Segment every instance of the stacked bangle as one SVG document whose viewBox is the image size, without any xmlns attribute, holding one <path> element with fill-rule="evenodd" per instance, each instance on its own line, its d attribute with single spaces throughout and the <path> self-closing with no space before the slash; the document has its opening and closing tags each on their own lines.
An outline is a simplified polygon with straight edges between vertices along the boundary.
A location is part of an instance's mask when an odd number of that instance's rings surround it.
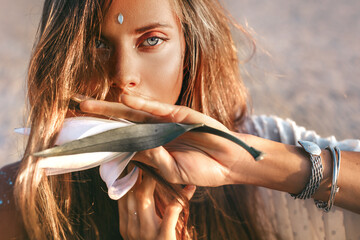
<svg viewBox="0 0 360 240">
<path fill-rule="evenodd" d="M 292 197 L 302 199 L 306 199 L 311 198 L 319 187 L 323 177 L 323 170 L 322 163 L 320 155 L 321 154 L 321 150 L 318 145 L 312 142 L 304 141 L 299 141 L 299 143 L 303 148 L 309 154 L 312 165 L 311 169 L 311 173 L 309 181 L 301 193 L 297 194 L 291 194 Z M 326 149 L 330 151 L 332 157 L 333 163 L 333 169 L 332 182 L 329 200 L 326 202 L 319 200 L 314 200 L 317 207 L 324 210 L 325 212 L 329 212 L 332 207 L 334 203 L 336 193 L 340 190 L 337 184 L 340 168 L 341 153 L 339 147 L 327 147 Z"/>
<path fill-rule="evenodd" d="M 311 162 L 312 164 L 311 171 L 311 175 L 309 181 L 301 193 L 297 194 L 291 194 L 292 197 L 302 199 L 307 199 L 312 197 L 320 185 L 321 182 L 323 177 L 323 168 L 320 153 L 321 155 L 321 150 L 318 145 L 312 142 L 306 141 L 299 141 L 299 143 L 308 154 L 309 152 Z"/>
<path fill-rule="evenodd" d="M 339 191 L 339 186 L 338 188 L 337 184 L 340 168 L 340 164 L 341 156 L 340 149 L 337 147 L 328 147 L 325 149 L 328 149 L 331 153 L 333 161 L 333 171 L 332 182 L 329 200 L 326 202 L 319 200 L 314 200 L 317 207 L 324 210 L 325 212 L 329 212 L 333 205 L 336 193 Z"/>
</svg>

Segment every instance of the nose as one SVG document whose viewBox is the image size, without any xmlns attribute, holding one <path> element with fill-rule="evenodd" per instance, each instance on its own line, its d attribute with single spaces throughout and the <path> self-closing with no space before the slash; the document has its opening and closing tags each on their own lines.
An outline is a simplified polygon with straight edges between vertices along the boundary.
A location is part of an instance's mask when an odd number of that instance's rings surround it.
<svg viewBox="0 0 360 240">
<path fill-rule="evenodd" d="M 137 68 L 138 64 L 135 54 L 131 53 L 131 51 L 128 51 L 124 50 L 126 51 L 121 51 L 117 52 L 116 56 L 114 57 L 112 66 L 113 70 L 113 74 L 111 74 L 112 82 L 112 86 L 120 88 L 122 90 L 130 89 L 130 90 L 135 87 L 140 83 L 140 76 L 139 72 Z"/>
</svg>

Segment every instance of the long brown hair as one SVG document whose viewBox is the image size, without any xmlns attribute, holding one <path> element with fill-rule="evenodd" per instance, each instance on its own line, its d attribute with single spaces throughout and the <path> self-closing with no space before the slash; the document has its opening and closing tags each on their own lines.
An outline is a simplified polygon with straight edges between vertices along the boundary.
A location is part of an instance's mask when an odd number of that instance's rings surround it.
<svg viewBox="0 0 360 240">
<path fill-rule="evenodd" d="M 244 29 L 234 23 L 228 16 L 218 1 L 210 0 L 192 1 L 188 0 L 184 1 L 179 1 L 173 0 L 175 11 L 181 22 L 185 36 L 186 46 L 186 52 L 184 66 L 184 76 L 183 91 L 181 97 L 181 103 L 215 118 L 227 126 L 232 129 L 235 123 L 242 120 L 247 110 L 247 92 L 240 77 L 239 70 L 239 65 L 236 48 L 231 35 L 231 26 L 235 26 L 246 35 L 248 41 L 243 43 L 248 47 L 253 47 L 255 46 L 253 41 Z"/>
<path fill-rule="evenodd" d="M 240 56 L 245 59 L 250 59 L 255 51 L 255 41 L 245 29 L 234 21 L 217 0 L 203 0 L 199 1 L 185 0 L 173 0 L 175 12 L 181 21 L 186 42 L 186 49 L 183 92 L 181 96 L 181 104 L 186 105 L 216 119 L 231 129 L 239 127 L 246 117 L 248 100 L 247 92 L 240 75 L 239 68 L 238 52 L 232 37 L 231 30 L 239 31 L 243 36 L 243 40 L 240 45 L 250 56 Z M 261 239 L 265 234 L 269 237 L 273 233 L 272 226 L 263 217 L 261 209 L 262 205 L 254 186 L 229 185 L 215 188 L 198 188 L 190 205 L 189 225 L 193 226 L 195 231 L 193 237 L 197 239 Z"/>
<path fill-rule="evenodd" d="M 103 0 L 86 0 L 82 1 L 62 0 L 45 0 L 42 18 L 29 68 L 28 81 L 28 94 L 30 106 L 29 123 L 31 131 L 15 187 L 16 198 L 23 217 L 25 226 L 30 237 L 36 239 L 49 239 L 92 238 L 113 239 L 118 238 L 118 219 L 116 202 L 109 200 L 101 187 L 105 188 L 96 169 L 53 177 L 46 177 L 42 171 L 36 168 L 37 159 L 30 154 L 53 145 L 67 112 L 70 98 L 75 92 L 104 100 L 109 89 L 109 82 L 95 51 L 95 40 L 100 37 L 102 19 L 110 2 Z M 184 78 L 182 90 L 178 103 L 192 108 L 217 119 L 231 129 L 243 120 L 247 111 L 247 94 L 240 77 L 238 64 L 237 51 L 231 36 L 231 26 L 235 26 L 217 0 L 172 0 L 174 10 L 181 22 L 186 41 L 186 50 L 184 64 Z M 218 239 L 255 239 L 260 238 L 261 231 L 258 220 L 257 202 L 254 189 L 246 186 L 226 186 L 217 188 L 203 188 L 196 192 L 195 200 L 190 203 L 189 234 L 179 233 L 183 237 Z M 160 185 L 156 192 L 157 210 L 159 214 L 171 197 L 180 198 L 176 193 L 167 197 Z M 95 88 L 87 88 L 89 81 L 94 74 L 103 77 L 103 81 L 94 82 Z M 253 46 L 253 41 L 244 29 L 240 28 L 246 39 L 244 46 L 248 48 Z M 186 216 L 179 220 L 179 226 L 186 224 Z M 159 178 L 163 186 L 172 186 Z"/>
</svg>

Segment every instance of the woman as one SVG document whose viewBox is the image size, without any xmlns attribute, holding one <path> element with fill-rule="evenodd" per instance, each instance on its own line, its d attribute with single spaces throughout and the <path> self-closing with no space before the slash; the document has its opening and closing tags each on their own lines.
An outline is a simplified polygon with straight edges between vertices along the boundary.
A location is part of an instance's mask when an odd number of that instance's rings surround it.
<svg viewBox="0 0 360 240">
<path fill-rule="evenodd" d="M 141 1 L 119 0 L 111 3 L 92 1 L 46 1 L 37 43 L 31 61 L 29 71 L 29 100 L 31 107 L 30 123 L 31 131 L 27 147 L 21 165 L 9 166 L 2 170 L 2 175 L 11 178 L 16 174 L 15 196 L 22 219 L 15 217 L 11 200 L 0 218 L 18 221 L 4 232 L 10 237 L 20 235 L 37 239 L 55 238 L 116 239 L 120 237 L 126 238 L 197 238 L 220 239 L 259 238 L 270 235 L 276 236 L 277 229 L 260 217 L 262 206 L 256 194 L 256 189 L 249 186 L 232 184 L 250 184 L 293 193 L 301 193 L 308 181 L 311 168 L 308 155 L 300 148 L 274 142 L 234 131 L 259 133 L 252 129 L 262 120 L 250 119 L 246 116 L 246 90 L 239 79 L 237 55 L 230 34 L 230 21 L 217 1 L 183 1 L 153 0 Z M 193 123 L 200 122 L 233 134 L 268 154 L 262 162 L 256 162 L 235 145 L 217 137 L 199 133 L 187 134 L 166 146 L 140 152 L 133 159 L 149 165 L 157 170 L 136 162 L 143 170 L 142 177 L 131 191 L 117 203 L 110 200 L 99 185 L 104 187 L 95 169 L 46 178 L 41 170 L 36 168 L 37 159 L 30 154 L 53 145 L 65 118 L 79 113 L 69 109 L 70 98 L 76 94 L 107 101 L 86 100 L 80 104 L 81 111 L 91 114 L 123 118 L 135 121 L 151 121 Z M 355 176 L 359 155 L 355 153 L 343 152 L 339 184 L 341 191 L 335 196 L 337 205 L 359 212 L 358 198 L 360 194 Z M 322 153 L 324 169 L 324 179 L 313 197 L 327 202 L 331 178 L 331 155 L 325 149 Z M 194 194 L 194 187 L 188 186 L 181 190 L 178 185 L 168 185 L 157 172 L 171 183 L 207 186 L 233 185 L 216 188 L 198 188 L 195 199 L 190 203 L 189 216 L 187 228 L 187 200 Z M 245 45 L 252 46 L 251 37 Z M 12 187 L 1 192 L 11 193 Z"/>
</svg>

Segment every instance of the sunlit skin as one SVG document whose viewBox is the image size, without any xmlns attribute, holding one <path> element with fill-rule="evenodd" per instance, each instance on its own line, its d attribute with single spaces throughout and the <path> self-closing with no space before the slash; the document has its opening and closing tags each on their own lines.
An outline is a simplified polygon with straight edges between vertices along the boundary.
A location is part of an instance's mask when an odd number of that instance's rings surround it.
<svg viewBox="0 0 360 240">
<path fill-rule="evenodd" d="M 135 155 L 136 160 L 143 162 L 159 170 L 166 180 L 173 183 L 190 184 L 202 186 L 215 186 L 231 184 L 250 184 L 293 193 L 300 193 L 308 181 L 311 168 L 308 157 L 300 148 L 267 140 L 250 135 L 232 132 L 216 120 L 189 108 L 174 105 L 179 97 L 183 78 L 182 73 L 185 48 L 184 39 L 180 24 L 167 0 L 114 0 L 104 20 L 102 31 L 102 39 L 97 45 L 99 53 L 109 53 L 111 57 L 104 63 L 113 82 L 110 94 L 115 97 L 106 99 L 114 102 L 89 100 L 81 103 L 80 108 L 84 112 L 117 117 L 140 122 L 155 122 L 204 123 L 209 126 L 229 132 L 243 140 L 250 145 L 266 153 L 264 160 L 257 162 L 237 145 L 218 137 L 202 133 L 193 133 L 187 134 L 166 146 L 140 152 Z M 167 207 L 164 217 L 160 219 L 155 212 L 153 195 L 156 184 L 152 178 L 144 174 L 129 194 L 119 200 L 120 232 L 125 239 L 174 239 L 176 222 L 182 209 L 180 203 L 174 202 Z M 360 213 L 360 190 L 352 185 L 360 185 L 359 179 L 356 174 L 360 169 L 358 153 L 342 152 L 342 171 L 338 182 L 341 189 L 334 204 Z M 329 185 L 331 181 L 331 157 L 325 149 L 322 153 L 324 172 L 324 179 L 314 198 L 326 201 L 329 197 Z M 184 189 L 185 196 L 190 199 L 196 189 L 190 186 Z M 121 25 L 117 19 L 119 13 L 123 14 L 124 20 Z"/>
<path fill-rule="evenodd" d="M 109 94 L 106 100 L 114 102 L 121 102 L 121 94 L 139 96 L 143 99 L 154 100 L 164 103 L 175 104 L 180 94 L 183 78 L 183 64 L 185 48 L 185 42 L 180 23 L 167 0 L 114 0 L 105 17 L 102 25 L 101 40 L 96 43 L 99 56 L 103 58 L 104 64 L 112 83 Z M 156 214 L 153 195 L 156 184 L 152 178 L 143 173 L 131 191 L 118 201 L 119 213 L 119 229 L 122 236 L 126 239 L 137 239 L 146 237 L 148 239 L 174 239 L 176 222 L 182 209 L 181 205 L 175 201 L 168 206 L 164 218 L 160 219 Z M 185 195 L 190 199 L 196 187 L 189 187 L 183 190 Z M 121 13 L 123 17 L 123 22 L 119 24 L 118 17 Z M 115 115 L 105 110 L 104 115 Z"/>
<path fill-rule="evenodd" d="M 174 104 L 178 98 L 181 90 L 183 74 L 183 61 L 185 49 L 185 42 L 180 23 L 171 8 L 169 1 L 165 0 L 115 0 L 111 5 L 102 25 L 101 40 L 97 43 L 97 47 L 99 54 L 110 58 L 104 60 L 106 68 L 109 73 L 112 82 L 111 89 L 111 96 L 116 96 L 107 100 L 115 101 L 119 101 L 118 96 L 122 93 L 133 95 L 166 103 Z M 120 13 L 123 15 L 123 23 L 119 24 L 118 17 Z"/>
</svg>

